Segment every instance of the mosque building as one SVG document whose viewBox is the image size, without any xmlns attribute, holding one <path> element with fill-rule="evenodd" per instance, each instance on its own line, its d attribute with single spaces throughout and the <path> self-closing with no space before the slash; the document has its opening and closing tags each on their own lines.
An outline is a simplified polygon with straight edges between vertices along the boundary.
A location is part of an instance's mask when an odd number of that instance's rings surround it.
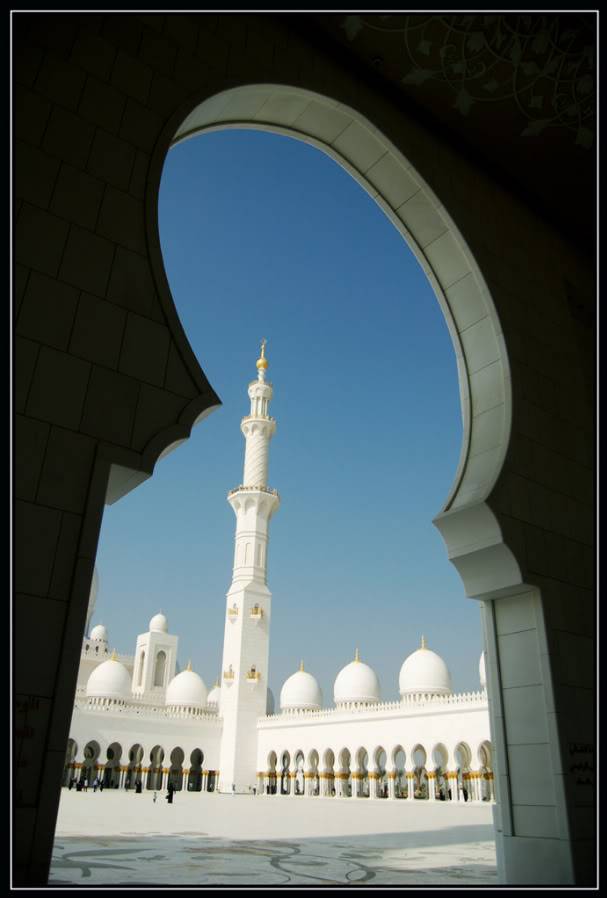
<svg viewBox="0 0 607 898">
<path fill-rule="evenodd" d="M 267 582 L 267 555 L 270 520 L 279 507 L 279 493 L 268 486 L 269 445 L 277 424 L 268 412 L 274 389 L 266 379 L 268 364 L 263 340 L 255 380 L 249 384 L 250 412 L 240 424 L 246 442 L 243 483 L 227 495 L 237 520 L 232 584 L 227 592 L 221 680 L 210 690 L 190 665 L 178 673 L 178 636 L 170 634 L 166 616 L 161 611 L 153 616 L 146 632 L 138 636 L 133 656 L 110 653 L 107 629 L 102 624 L 90 628 L 96 602 L 97 576 L 93 579 L 62 784 L 98 778 L 109 788 L 201 791 L 283 796 L 470 801 L 494 801 L 492 750 L 483 652 L 479 664 L 480 690 L 472 693 L 454 693 L 447 664 L 424 641 L 403 662 L 398 676 L 399 701 L 382 701 L 378 676 L 359 654 L 337 674 L 333 689 L 334 707 L 326 707 L 317 679 L 302 664 L 282 685 L 277 712 L 268 684 L 271 595 Z"/>
</svg>

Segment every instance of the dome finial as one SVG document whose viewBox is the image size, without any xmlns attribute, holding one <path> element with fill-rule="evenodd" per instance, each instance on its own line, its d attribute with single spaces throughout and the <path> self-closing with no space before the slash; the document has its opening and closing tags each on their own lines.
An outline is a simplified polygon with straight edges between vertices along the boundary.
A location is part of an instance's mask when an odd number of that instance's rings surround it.
<svg viewBox="0 0 607 898">
<path fill-rule="evenodd" d="M 421 646 L 419 646 L 423 649 L 427 649 L 427 645 L 426 640 L 424 635 L 422 635 L 421 638 Z"/>
<path fill-rule="evenodd" d="M 117 661 L 117 654 L 115 649 L 113 649 L 112 654 L 110 658 L 110 660 L 115 661 Z"/>
<path fill-rule="evenodd" d="M 265 337 L 261 340 L 261 347 L 260 356 L 256 363 L 256 366 L 259 371 L 265 371 L 268 367 L 268 362 L 265 356 L 265 348 L 267 341 Z"/>
<path fill-rule="evenodd" d="M 358 646 L 355 650 L 355 656 L 354 661 L 356 662 L 360 662 L 360 656 Z"/>
<path fill-rule="evenodd" d="M 189 659 L 187 664 L 186 669 L 187 671 L 191 671 L 192 669 L 191 659 Z"/>
<path fill-rule="evenodd" d="M 304 670 L 304 665 L 303 658 L 300 662 L 300 666 L 299 670 L 303 672 Z"/>
</svg>

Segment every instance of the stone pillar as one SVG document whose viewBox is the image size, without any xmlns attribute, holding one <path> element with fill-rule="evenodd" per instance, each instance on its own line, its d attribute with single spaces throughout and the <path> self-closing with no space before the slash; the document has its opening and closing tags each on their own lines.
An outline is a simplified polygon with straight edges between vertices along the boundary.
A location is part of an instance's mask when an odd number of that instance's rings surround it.
<svg viewBox="0 0 607 898">
<path fill-rule="evenodd" d="M 428 801 L 436 801 L 436 773 L 430 770 L 427 775 Z"/>
<path fill-rule="evenodd" d="M 202 792 L 206 792 L 208 784 L 208 779 L 209 773 L 208 769 L 203 769 L 202 774 Z"/>
<path fill-rule="evenodd" d="M 449 787 L 451 791 L 452 801 L 456 802 L 463 799 L 458 788 L 458 779 L 456 771 L 451 771 L 447 773 Z"/>
<path fill-rule="evenodd" d="M 390 771 L 387 773 L 388 785 L 388 800 L 396 800 L 396 791 L 397 771 Z"/>
<path fill-rule="evenodd" d="M 291 768 L 289 772 L 289 795 L 291 798 L 295 797 L 295 791 L 297 768 Z"/>
<path fill-rule="evenodd" d="M 413 771 L 406 771 L 407 783 L 407 800 L 414 800 L 414 783 L 415 783 Z"/>
</svg>

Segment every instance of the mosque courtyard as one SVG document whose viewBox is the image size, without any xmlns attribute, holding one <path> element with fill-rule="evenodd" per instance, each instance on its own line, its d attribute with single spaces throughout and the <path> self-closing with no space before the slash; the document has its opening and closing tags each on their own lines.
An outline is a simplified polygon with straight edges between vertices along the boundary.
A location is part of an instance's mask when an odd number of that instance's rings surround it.
<svg viewBox="0 0 607 898">
<path fill-rule="evenodd" d="M 366 885 L 498 885 L 491 805 L 468 804 L 297 797 L 178 793 L 170 806 L 161 792 L 154 801 L 152 792 L 106 791 L 94 793 L 90 787 L 87 793 L 62 789 L 49 885 L 85 887 L 106 886 L 256 886 L 357 884 Z"/>
</svg>

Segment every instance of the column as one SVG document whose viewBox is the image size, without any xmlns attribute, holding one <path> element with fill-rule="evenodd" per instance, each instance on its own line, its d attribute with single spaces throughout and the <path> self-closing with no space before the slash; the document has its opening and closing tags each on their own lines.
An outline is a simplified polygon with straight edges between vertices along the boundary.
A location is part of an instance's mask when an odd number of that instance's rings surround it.
<svg viewBox="0 0 607 898">
<path fill-rule="evenodd" d="M 295 790 L 297 769 L 292 767 L 289 771 L 289 795 L 291 798 L 295 797 Z"/>
<path fill-rule="evenodd" d="M 379 798 L 379 774 L 375 771 L 371 771 L 368 773 L 369 783 L 369 797 L 375 799 Z"/>
<path fill-rule="evenodd" d="M 414 771 L 406 771 L 407 783 L 408 790 L 407 799 L 413 801 L 414 799 L 414 785 L 415 781 L 414 776 Z"/>
<path fill-rule="evenodd" d="M 397 771 L 388 771 L 387 775 L 388 785 L 388 800 L 396 800 L 396 789 Z"/>
<path fill-rule="evenodd" d="M 456 771 L 451 771 L 447 773 L 448 779 L 449 787 L 451 791 L 451 801 L 456 802 L 462 800 L 463 797 L 460 792 L 458 788 L 458 779 Z"/>
<path fill-rule="evenodd" d="M 428 801 L 436 801 L 436 796 L 435 792 L 436 788 L 436 773 L 433 771 L 427 773 L 428 797 Z"/>
<path fill-rule="evenodd" d="M 205 792 L 207 791 L 208 781 L 209 772 L 208 769 L 203 769 L 202 774 L 202 791 Z"/>
</svg>

